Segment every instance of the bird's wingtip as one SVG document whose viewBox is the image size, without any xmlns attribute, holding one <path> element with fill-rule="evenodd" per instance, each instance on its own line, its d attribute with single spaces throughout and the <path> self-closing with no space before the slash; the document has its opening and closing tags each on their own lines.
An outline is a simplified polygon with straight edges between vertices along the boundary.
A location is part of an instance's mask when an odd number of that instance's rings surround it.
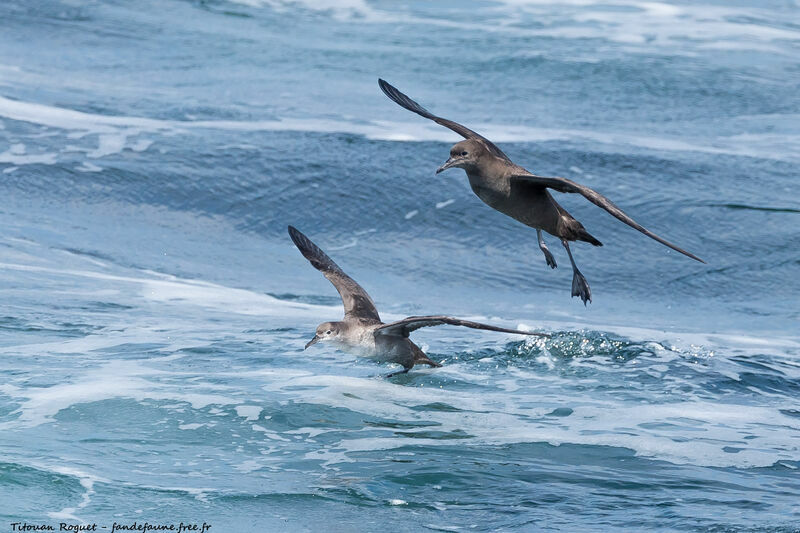
<svg viewBox="0 0 800 533">
<path fill-rule="evenodd" d="M 704 264 L 706 264 L 708 263 L 704 260 L 695 255 L 685 251 L 682 251 L 682 253 L 690 258 L 695 260 Z"/>
<path fill-rule="evenodd" d="M 290 237 L 293 242 L 301 251 L 307 247 L 306 241 L 310 240 L 301 232 L 292 225 L 288 225 L 287 229 Z"/>
<path fill-rule="evenodd" d="M 320 269 L 324 267 L 336 266 L 333 262 L 313 241 L 300 231 L 290 225 L 288 231 L 291 239 L 295 245 L 305 258 L 309 260 L 315 268 Z"/>
<path fill-rule="evenodd" d="M 393 99 L 395 99 L 394 92 L 398 92 L 397 89 L 383 79 L 378 77 L 378 83 L 380 88 L 384 94 Z"/>
</svg>

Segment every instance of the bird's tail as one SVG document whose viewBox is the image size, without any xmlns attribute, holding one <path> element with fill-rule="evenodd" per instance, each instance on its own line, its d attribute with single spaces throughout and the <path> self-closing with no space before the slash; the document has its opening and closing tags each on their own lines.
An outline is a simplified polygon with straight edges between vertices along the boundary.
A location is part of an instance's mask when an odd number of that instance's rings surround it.
<svg viewBox="0 0 800 533">
<path fill-rule="evenodd" d="M 577 240 L 587 242 L 595 246 L 603 246 L 603 244 L 598 240 L 586 231 L 582 226 L 577 233 Z"/>
<path fill-rule="evenodd" d="M 428 365 L 432 367 L 441 367 L 442 365 L 429 359 L 425 353 L 418 347 L 412 342 L 412 347 L 414 354 L 414 365 L 423 364 Z"/>
<path fill-rule="evenodd" d="M 560 206 L 558 206 L 559 211 L 565 219 L 566 240 L 571 241 L 580 241 L 587 242 L 595 246 L 603 246 L 603 244 L 589 233 L 580 222 L 575 219 Z"/>
</svg>

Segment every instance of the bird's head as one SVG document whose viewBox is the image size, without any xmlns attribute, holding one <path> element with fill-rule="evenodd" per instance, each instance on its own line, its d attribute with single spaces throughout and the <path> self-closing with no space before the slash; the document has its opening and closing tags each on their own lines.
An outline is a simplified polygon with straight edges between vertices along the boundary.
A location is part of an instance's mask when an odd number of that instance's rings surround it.
<svg viewBox="0 0 800 533">
<path fill-rule="evenodd" d="M 468 139 L 455 144 L 450 151 L 450 156 L 444 164 L 436 170 L 437 174 L 447 169 L 455 167 L 467 170 L 477 167 L 479 158 L 486 150 L 483 144 L 473 139 Z"/>
<path fill-rule="evenodd" d="M 340 334 L 340 330 L 339 323 L 335 322 L 326 322 L 319 325 L 316 330 L 315 336 L 305 345 L 305 349 L 318 342 L 327 342 L 336 339 Z"/>
</svg>

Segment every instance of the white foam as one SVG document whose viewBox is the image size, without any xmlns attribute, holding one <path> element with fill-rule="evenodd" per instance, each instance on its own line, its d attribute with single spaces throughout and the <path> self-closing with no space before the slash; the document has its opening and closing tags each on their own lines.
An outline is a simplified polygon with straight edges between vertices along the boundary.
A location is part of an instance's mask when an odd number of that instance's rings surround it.
<svg viewBox="0 0 800 533">
<path fill-rule="evenodd" d="M 250 315 L 310 316 L 331 308 L 280 300 L 268 295 L 247 290 L 228 287 L 204 281 L 178 278 L 174 276 L 147 271 L 141 272 L 153 277 L 143 277 L 128 276 L 85 270 L 65 269 L 9 263 L 0 263 L 0 269 L 19 270 L 29 272 L 39 272 L 64 276 L 74 276 L 141 286 L 141 295 L 148 300 L 176 305 L 194 305 L 210 308 L 223 309 L 229 312 Z"/>
<path fill-rule="evenodd" d="M 353 19 L 375 21 L 373 20 L 384 20 L 384 17 L 379 16 L 379 12 L 370 7 L 365 0 L 231 0 L 232 2 L 252 7 L 263 7 L 268 6 L 279 11 L 284 11 L 290 8 L 299 7 L 315 11 L 326 12 L 330 12 L 337 20 L 351 20 Z"/>
<path fill-rule="evenodd" d="M 663 2 L 636 0 L 569 0 L 556 2 L 552 0 L 497 0 L 478 15 L 488 21 L 482 23 L 457 21 L 431 8 L 428 15 L 419 10 L 413 15 L 396 8 L 371 7 L 361 0 L 235 0 L 251 6 L 267 6 L 281 10 L 295 6 L 331 13 L 334 18 L 366 23 L 403 24 L 454 29 L 477 34 L 498 33 L 523 37 L 548 37 L 558 39 L 593 39 L 619 43 L 633 51 L 664 51 L 672 54 L 690 54 L 707 44 L 724 41 L 740 44 L 742 49 L 761 50 L 766 43 L 798 41 L 800 33 L 793 27 L 779 27 L 781 12 L 767 8 L 711 5 L 697 2 L 677 6 Z M 791 46 L 775 46 L 777 52 L 789 56 L 795 54 Z M 405 140 L 401 134 L 395 134 L 394 140 Z"/>
<path fill-rule="evenodd" d="M 254 460 L 247 460 L 233 467 L 238 471 L 246 474 L 257 470 L 261 468 L 262 466 L 258 461 Z"/>
<path fill-rule="evenodd" d="M 0 96 L 0 116 L 7 118 L 61 129 L 100 133 L 115 133 L 121 128 L 157 131 L 161 130 L 174 129 L 170 122 L 158 120 L 131 117 L 99 115 L 81 112 L 63 108 L 13 100 Z"/>
<path fill-rule="evenodd" d="M 749 7 L 708 5 L 698 2 L 675 6 L 667 3 L 636 0 L 568 0 L 564 3 L 545 0 L 502 0 L 506 17 L 517 20 L 521 17 L 538 20 L 542 28 L 528 28 L 520 24 L 510 26 L 497 24 L 483 30 L 476 28 L 472 31 L 492 31 L 567 39 L 586 38 L 618 42 L 646 49 L 669 49 L 672 54 L 711 42 L 726 40 L 742 43 L 743 47 L 779 40 L 796 41 L 800 36 L 800 32 L 794 29 L 776 27 L 775 20 L 780 14 L 774 10 Z M 790 48 L 782 47 L 782 54 L 790 54 Z"/>
<path fill-rule="evenodd" d="M 259 417 L 262 411 L 262 407 L 251 405 L 238 405 L 235 409 L 238 416 L 243 417 L 247 420 L 258 420 Z"/>
<path fill-rule="evenodd" d="M 476 23 L 456 21 L 432 9 L 429 15 L 420 14 L 412 15 L 390 4 L 388 8 L 372 7 L 363 0 L 232 0 L 238 3 L 254 7 L 268 7 L 281 11 L 298 7 L 331 14 L 334 18 L 367 23 L 399 23 L 450 28 L 479 33 L 501 33 L 524 36 L 546 36 L 556 38 L 590 38 L 636 45 L 648 48 L 670 48 L 672 53 L 678 52 L 675 42 L 679 40 L 681 49 L 726 39 L 746 46 L 777 39 L 795 41 L 800 33 L 793 28 L 777 28 L 775 22 L 780 12 L 767 8 L 705 4 L 699 1 L 678 6 L 669 3 L 643 0 L 496 0 L 480 13 L 491 23 Z M 782 48 L 782 54 L 792 54 L 790 48 Z M 532 20 L 539 22 L 535 27 L 527 23 Z"/>
<path fill-rule="evenodd" d="M 275 440 L 280 441 L 288 442 L 291 440 L 286 438 L 279 435 L 276 431 L 270 430 L 262 426 L 253 423 L 252 428 L 254 430 L 263 433 L 265 437 Z"/>
<path fill-rule="evenodd" d="M 54 164 L 58 155 L 53 153 L 35 154 L 26 154 L 26 148 L 24 144 L 17 143 L 12 145 L 4 152 L 0 153 L 0 163 L 10 163 L 16 165 L 41 164 Z"/>
<path fill-rule="evenodd" d="M 77 167 L 76 166 L 76 170 L 83 172 L 99 172 L 103 170 L 103 168 L 88 162 L 83 162 L 81 166 Z"/>
<path fill-rule="evenodd" d="M 139 139 L 131 146 L 131 150 L 135 152 L 141 152 L 145 151 L 152 145 L 153 141 L 148 139 Z"/>
<path fill-rule="evenodd" d="M 88 152 L 88 157 L 93 158 L 100 158 L 109 155 L 121 152 L 124 148 L 126 144 L 127 136 L 123 134 L 102 134 L 98 136 L 99 144 L 98 149 Z"/>
<path fill-rule="evenodd" d="M 91 496 L 95 493 L 94 486 L 95 482 L 107 482 L 107 480 L 68 466 L 44 466 L 36 463 L 35 468 L 78 478 L 80 484 L 85 490 L 81 497 L 81 501 L 74 507 L 66 507 L 58 511 L 48 512 L 47 516 L 53 519 L 72 520 L 79 522 L 83 524 L 87 522 L 75 515 L 78 510 L 86 507 L 91 501 Z"/>
<path fill-rule="evenodd" d="M 100 141 L 97 149 L 87 153 L 91 157 L 104 157 L 128 147 L 128 138 L 146 132 L 157 132 L 179 134 L 198 129 L 214 129 L 234 131 L 295 131 L 329 133 L 350 133 L 377 140 L 432 141 L 453 142 L 461 138 L 451 131 L 425 121 L 402 122 L 368 121 L 351 122 L 344 120 L 314 119 L 284 119 L 261 121 L 172 121 L 134 117 L 97 115 L 44 105 L 11 100 L 0 96 L 0 116 L 28 122 L 72 131 L 80 135 L 98 134 Z M 476 124 L 475 129 L 497 142 L 591 141 L 603 144 L 615 150 L 617 146 L 633 146 L 655 150 L 753 156 L 782 160 L 796 160 L 800 157 L 800 134 L 785 132 L 779 134 L 753 134 L 717 137 L 703 140 L 646 136 L 636 133 L 595 131 L 591 130 L 544 128 L 496 124 Z M 58 154 L 18 155 L 10 151 L 0 154 L 0 161 L 16 164 L 46 163 L 53 164 Z M 139 147 L 138 141 L 129 146 Z"/>
<path fill-rule="evenodd" d="M 338 246 L 332 247 L 328 247 L 329 250 L 333 251 L 337 251 L 346 249 L 351 248 L 357 246 L 358 242 L 358 238 L 352 238 L 348 243 Z"/>
<path fill-rule="evenodd" d="M 793 460 L 793 432 L 800 430 L 800 422 L 771 407 L 728 404 L 696 398 L 659 405 L 627 405 L 607 398 L 589 397 L 572 397 L 569 402 L 572 414 L 556 419 L 546 416 L 553 408 L 544 401 L 540 407 L 530 408 L 530 397 L 512 386 L 486 387 L 485 377 L 472 375 L 472 371 L 457 362 L 436 371 L 466 383 L 471 379 L 482 386 L 480 392 L 403 386 L 384 381 L 336 376 L 311 376 L 281 379 L 265 388 L 295 397 L 295 401 L 342 408 L 381 418 L 427 422 L 441 432 L 459 432 L 469 444 L 505 445 L 515 443 L 534 443 L 600 445 L 628 448 L 640 455 L 683 464 L 749 467 L 771 465 L 782 459 Z M 333 464 L 352 461 L 352 452 L 394 449 L 411 444 L 436 446 L 452 442 L 434 438 L 402 437 L 392 432 L 383 437 L 370 432 L 367 437 L 351 431 L 344 439 L 308 453 L 307 457 Z M 508 373 L 516 384 L 544 379 L 539 373 L 516 369 Z M 418 406 L 435 403 L 450 405 L 457 410 L 419 410 Z M 688 427 L 696 438 L 680 443 L 672 438 L 685 432 Z M 555 375 L 547 376 L 557 388 L 562 380 L 567 387 L 571 377 Z M 751 445 L 744 437 L 754 433 L 758 435 L 757 445 Z M 736 454 L 727 453 L 723 448 L 728 446 L 742 449 Z M 339 428 L 329 427 L 330 435 L 336 434 Z"/>
<path fill-rule="evenodd" d="M 450 205 L 454 203 L 455 201 L 454 199 L 450 199 L 445 201 L 436 203 L 435 205 L 436 209 L 441 209 Z"/>
<path fill-rule="evenodd" d="M 205 427 L 207 425 L 203 423 L 190 423 L 188 424 L 181 424 L 177 427 L 181 430 L 192 430 L 197 429 L 201 427 Z"/>
<path fill-rule="evenodd" d="M 738 333 L 708 333 L 685 331 L 668 331 L 641 327 L 624 326 L 590 322 L 583 319 L 579 321 L 566 318 L 557 322 L 553 321 L 541 320 L 534 325 L 530 325 L 524 322 L 517 322 L 517 328 L 524 331 L 585 330 L 603 331 L 636 341 L 650 341 L 662 338 L 669 337 L 674 344 L 673 349 L 687 350 L 691 346 L 711 346 L 720 345 L 735 346 L 738 350 L 753 354 L 763 353 L 764 349 L 777 355 L 781 353 L 800 350 L 800 336 L 787 334 L 783 336 L 774 335 L 763 337 Z M 527 342 L 534 343 L 541 343 L 541 338 L 530 337 Z M 475 317 L 474 320 L 480 321 L 482 317 Z"/>
<path fill-rule="evenodd" d="M 207 502 L 208 494 L 217 492 L 217 489 L 211 488 L 175 486 L 161 486 L 141 484 L 135 485 L 144 489 L 165 492 L 182 492 L 190 495 L 200 502 Z M 147 473 L 152 475 L 150 472 Z"/>
<path fill-rule="evenodd" d="M 20 405 L 16 411 L 19 415 L 16 419 L 0 424 L 0 429 L 17 429 L 23 427 L 33 427 L 50 421 L 59 412 L 75 405 L 117 398 L 129 398 L 139 401 L 146 399 L 170 400 L 190 403 L 193 409 L 199 409 L 212 404 L 231 405 L 241 404 L 241 400 L 214 393 L 195 392 L 203 387 L 197 382 L 179 389 L 145 377 L 161 374 L 159 371 L 149 369 L 135 362 L 117 360 L 87 371 L 72 382 L 62 383 L 48 387 L 17 386 L 10 384 L 0 384 L 0 390 L 15 400 Z"/>
</svg>

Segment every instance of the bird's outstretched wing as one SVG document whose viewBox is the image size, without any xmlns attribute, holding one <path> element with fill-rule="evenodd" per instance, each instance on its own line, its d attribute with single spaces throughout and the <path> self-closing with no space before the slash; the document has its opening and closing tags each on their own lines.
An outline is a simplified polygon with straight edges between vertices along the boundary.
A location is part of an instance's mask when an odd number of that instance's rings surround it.
<svg viewBox="0 0 800 533">
<path fill-rule="evenodd" d="M 432 316 L 413 316 L 391 323 L 383 325 L 375 330 L 375 334 L 392 335 L 396 335 L 404 337 L 408 337 L 410 333 L 419 328 L 442 325 L 446 324 L 471 328 L 523 335 L 528 335 L 546 337 L 550 337 L 550 334 L 523 331 L 499 327 L 440 315 L 434 315 Z"/>
<path fill-rule="evenodd" d="M 350 277 L 323 251 L 301 232 L 292 226 L 288 226 L 289 235 L 294 243 L 306 259 L 332 283 L 341 296 L 345 311 L 345 318 L 356 318 L 381 321 L 378 312 L 372 300 L 366 291 Z"/>
<path fill-rule="evenodd" d="M 436 116 L 428 111 L 416 102 L 387 82 L 380 78 L 378 82 L 381 89 L 391 100 L 408 110 L 420 115 L 452 130 L 466 139 L 476 139 L 481 141 L 492 154 L 505 160 L 510 162 L 510 159 L 493 143 L 484 137 L 460 124 L 450 120 Z"/>
<path fill-rule="evenodd" d="M 666 246 L 680 253 L 700 262 L 705 263 L 702 259 L 658 236 L 640 225 L 606 197 L 590 188 L 561 177 L 545 177 L 527 173 L 523 174 L 515 174 L 510 177 L 512 184 L 517 183 L 544 187 L 565 193 L 578 193 L 594 204 L 602 208 L 619 220 Z"/>
</svg>

